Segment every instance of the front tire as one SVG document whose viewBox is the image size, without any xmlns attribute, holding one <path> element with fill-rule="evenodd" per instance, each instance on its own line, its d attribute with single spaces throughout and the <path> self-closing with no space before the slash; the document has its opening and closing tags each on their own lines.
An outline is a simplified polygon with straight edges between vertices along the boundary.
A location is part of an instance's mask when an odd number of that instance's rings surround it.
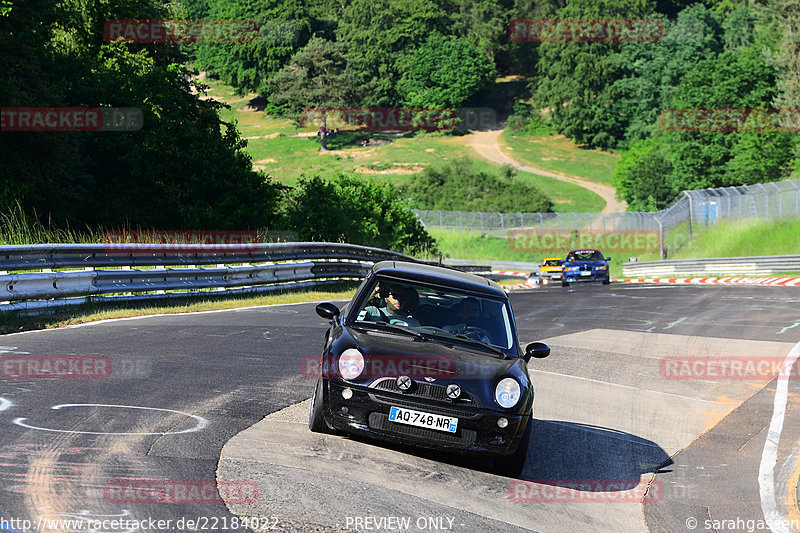
<svg viewBox="0 0 800 533">
<path fill-rule="evenodd" d="M 566 287 L 569 286 L 569 282 L 565 280 L 563 280 L 562 283 L 562 287 Z"/>
<path fill-rule="evenodd" d="M 610 279 L 605 279 L 601 282 L 605 285 L 609 285 L 610 283 Z"/>
<path fill-rule="evenodd" d="M 530 418 L 517 449 L 512 455 L 504 457 L 499 457 L 494 459 L 494 470 L 496 474 L 507 477 L 518 478 L 522 473 L 527 461 L 528 451 L 533 423 Z"/>
<path fill-rule="evenodd" d="M 324 419 L 323 412 L 323 385 L 321 377 L 317 383 L 311 402 L 308 426 L 311 431 L 317 433 L 331 433 Z"/>
</svg>

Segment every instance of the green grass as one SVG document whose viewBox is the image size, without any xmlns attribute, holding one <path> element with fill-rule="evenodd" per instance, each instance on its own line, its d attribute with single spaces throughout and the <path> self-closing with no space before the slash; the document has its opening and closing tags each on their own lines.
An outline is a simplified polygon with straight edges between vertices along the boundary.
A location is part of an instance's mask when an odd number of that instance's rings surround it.
<svg viewBox="0 0 800 533">
<path fill-rule="evenodd" d="M 580 148 L 569 139 L 561 135 L 535 136 L 513 134 L 510 130 L 505 130 L 500 137 L 501 142 L 505 145 L 504 149 L 508 155 L 519 161 L 541 169 L 583 178 L 590 181 L 613 186 L 612 174 L 620 157 L 616 154 Z"/>
<path fill-rule="evenodd" d="M 500 167 L 477 156 L 466 144 L 461 136 L 438 133 L 409 133 L 400 137 L 364 132 L 342 131 L 328 139 L 329 152 L 319 152 L 320 142 L 317 136 L 299 138 L 296 134 L 316 133 L 317 125 L 297 129 L 290 120 L 271 117 L 262 112 L 243 110 L 256 96 L 239 97 L 227 86 L 215 80 L 205 80 L 210 87 L 208 95 L 229 104 L 232 109 L 221 111 L 221 117 L 227 121 L 237 119 L 239 132 L 248 141 L 247 152 L 252 156 L 254 167 L 265 171 L 277 181 L 289 185 L 295 185 L 301 175 L 329 178 L 344 172 L 361 174 L 365 178 L 402 184 L 424 168 L 461 157 L 467 157 L 474 161 L 476 167 L 485 171 L 495 171 Z M 520 179 L 542 188 L 554 203 L 554 212 L 600 212 L 606 204 L 598 195 L 579 186 L 551 178 L 520 172 Z M 524 83 L 518 80 L 497 82 L 497 91 L 488 96 L 507 103 L 506 92 L 516 92 Z M 361 147 L 360 140 L 366 137 L 391 143 L 385 145 Z"/>
<path fill-rule="evenodd" d="M 676 253 L 669 257 L 674 259 L 685 258 L 736 257 L 793 254 L 798 252 L 798 244 L 800 240 L 800 219 L 776 221 L 750 220 L 735 222 L 721 221 L 691 240 Z"/>
</svg>

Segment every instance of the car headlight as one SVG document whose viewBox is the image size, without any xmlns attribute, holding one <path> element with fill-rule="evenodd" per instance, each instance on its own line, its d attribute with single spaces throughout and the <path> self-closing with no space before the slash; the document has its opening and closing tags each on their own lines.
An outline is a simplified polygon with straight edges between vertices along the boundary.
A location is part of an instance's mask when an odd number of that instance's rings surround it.
<svg viewBox="0 0 800 533">
<path fill-rule="evenodd" d="M 514 406 L 519 402 L 521 395 L 521 391 L 519 383 L 514 379 L 510 377 L 505 377 L 497 385 L 495 391 L 495 399 L 500 406 L 506 408 L 510 408 Z"/>
<path fill-rule="evenodd" d="M 606 270 L 607 268 L 608 267 L 604 265 L 602 266 L 597 266 L 596 265 L 595 270 Z"/>
<path fill-rule="evenodd" d="M 580 267 L 576 266 L 572 266 L 574 267 L 567 267 L 566 266 L 565 271 L 571 272 L 569 271 L 578 271 Z"/>
<path fill-rule="evenodd" d="M 365 365 L 364 357 L 356 348 L 349 348 L 340 355 L 338 362 L 338 366 L 339 372 L 344 379 L 352 380 L 358 377 L 363 372 Z"/>
</svg>

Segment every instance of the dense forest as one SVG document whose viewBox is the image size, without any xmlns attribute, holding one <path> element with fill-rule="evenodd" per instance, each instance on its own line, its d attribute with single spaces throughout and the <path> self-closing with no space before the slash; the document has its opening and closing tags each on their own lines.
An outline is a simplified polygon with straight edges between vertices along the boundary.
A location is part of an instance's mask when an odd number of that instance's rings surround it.
<svg viewBox="0 0 800 533">
<path fill-rule="evenodd" d="M 419 251 L 433 244 L 395 189 L 346 176 L 330 182 L 306 176 L 291 190 L 254 169 L 235 124 L 219 120 L 219 103 L 199 97 L 203 89 L 194 79 L 199 70 L 234 87 L 239 94 L 259 93 L 271 114 L 290 116 L 312 107 L 382 107 L 441 108 L 478 105 L 498 76 L 517 75 L 528 79 L 527 91 L 519 97 L 508 125 L 527 131 L 544 130 L 561 133 L 588 149 L 614 150 L 623 154 L 614 175 L 618 194 L 634 210 L 662 209 L 680 190 L 781 180 L 798 167 L 800 136 L 790 128 L 732 131 L 692 131 L 664 127 L 664 112 L 691 109 L 800 109 L 800 1 L 791 0 L 685 2 L 680 0 L 183 0 L 168 2 L 153 0 L 0 0 L 0 105 L 4 107 L 135 107 L 142 111 L 144 127 L 132 132 L 27 133 L 0 131 L 0 207 L 15 206 L 58 225 L 159 228 L 294 228 L 302 238 L 348 239 L 362 243 Z M 248 42 L 150 43 L 103 38 L 107 21 L 143 19 L 248 20 L 273 29 Z M 661 21 L 657 40 L 518 40 L 509 29 L 516 19 L 552 19 L 644 19 Z M 475 184 L 486 183 L 487 176 L 475 171 Z M 425 199 L 424 188 L 405 192 Z"/>
</svg>

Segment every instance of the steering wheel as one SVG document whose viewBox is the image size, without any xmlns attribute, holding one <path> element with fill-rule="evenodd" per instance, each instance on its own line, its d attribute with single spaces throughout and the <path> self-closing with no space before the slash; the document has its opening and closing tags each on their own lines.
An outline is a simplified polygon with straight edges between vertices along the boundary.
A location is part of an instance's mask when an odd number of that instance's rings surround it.
<svg viewBox="0 0 800 533">
<path fill-rule="evenodd" d="M 480 341 L 483 341 L 483 338 L 490 339 L 490 336 L 488 332 L 482 328 L 474 326 L 465 326 L 463 334 L 469 338 Z"/>
</svg>

